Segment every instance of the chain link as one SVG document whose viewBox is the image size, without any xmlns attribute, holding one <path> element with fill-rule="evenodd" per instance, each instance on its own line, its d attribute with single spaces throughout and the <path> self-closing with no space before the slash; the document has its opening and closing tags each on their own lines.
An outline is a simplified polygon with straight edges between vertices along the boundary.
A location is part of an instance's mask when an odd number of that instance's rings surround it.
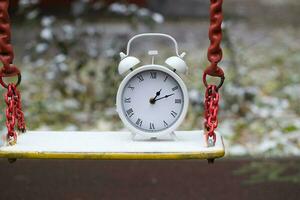
<svg viewBox="0 0 300 200">
<path fill-rule="evenodd" d="M 220 97 L 218 91 L 223 84 L 225 78 L 224 75 L 224 71 L 217 65 L 222 59 L 222 50 L 221 46 L 222 36 L 222 27 L 221 27 L 223 19 L 223 15 L 222 8 L 223 0 L 210 0 L 211 4 L 210 5 L 210 22 L 209 33 L 210 45 L 207 54 L 210 64 L 205 70 L 203 74 L 203 82 L 206 87 L 205 101 L 204 105 L 205 111 L 204 117 L 205 117 L 204 125 L 205 129 L 205 135 L 208 146 L 214 146 L 216 141 L 216 137 L 215 130 L 218 126 L 218 119 L 219 101 Z M 211 85 L 207 83 L 207 75 L 216 77 L 220 77 L 221 81 L 220 81 L 219 85 Z"/>
<path fill-rule="evenodd" d="M 216 85 L 209 85 L 206 90 L 205 99 L 205 121 L 204 123 L 206 134 L 207 139 L 209 146 L 213 146 L 214 145 L 216 141 L 216 137 L 215 130 L 218 126 L 218 119 L 219 101 L 220 97 L 218 91 L 218 89 Z"/>
<path fill-rule="evenodd" d="M 15 130 L 16 121 L 18 129 L 22 132 L 25 132 L 26 130 L 24 115 L 22 111 L 21 98 L 20 93 L 17 88 L 14 84 L 8 84 L 7 92 L 5 95 L 5 101 L 7 105 L 6 112 L 6 116 L 7 136 L 7 140 L 10 145 L 14 145 L 16 143 L 17 139 L 17 134 Z"/>
<path fill-rule="evenodd" d="M 7 140 L 8 144 L 12 145 L 16 144 L 17 140 L 17 134 L 15 130 L 16 122 L 17 124 L 18 131 L 25 132 L 26 128 L 25 124 L 24 115 L 22 111 L 21 96 L 19 91 L 17 87 L 21 81 L 21 75 L 20 71 L 17 67 L 13 65 L 14 53 L 13 48 L 11 44 L 11 31 L 9 15 L 8 11 L 9 5 L 9 0 L 0 0 L 0 62 L 2 63 L 2 67 L 0 70 L 0 84 L 8 90 L 4 96 L 7 107 L 5 111 L 6 117 L 7 136 Z M 11 83 L 8 84 L 4 82 L 3 77 L 12 77 L 17 75 L 18 79 L 17 84 Z"/>
<path fill-rule="evenodd" d="M 218 64 L 222 59 L 223 54 L 222 51 L 221 45 L 222 37 L 222 29 L 223 15 L 222 8 L 223 0 L 211 0 L 210 9 L 210 20 L 209 35 L 210 45 L 207 52 L 207 56 L 210 63 L 210 64 L 205 70 L 203 74 L 203 82 L 206 87 L 210 84 L 207 83 L 207 75 L 221 78 L 221 80 L 218 86 L 219 89 L 221 87 L 223 83 L 225 78 L 224 76 L 224 72 L 218 65 Z"/>
<path fill-rule="evenodd" d="M 3 62 L 3 67 L 7 70 L 13 62 L 14 56 L 13 48 L 11 44 L 11 32 L 9 16 L 8 10 L 9 6 L 9 0 L 0 0 L 0 43 L 1 53 L 0 57 L 2 64 Z"/>
<path fill-rule="evenodd" d="M 9 5 L 9 0 L 0 0 L 0 62 L 2 63 L 2 67 L 0 70 L 0 83 L 3 87 L 7 88 L 7 84 L 4 83 L 2 79 L 3 77 L 7 77 L 18 76 L 18 82 L 20 82 L 20 71 L 17 67 L 12 64 L 13 63 L 14 55 L 13 47 L 11 43 L 11 31 L 10 20 L 8 11 Z"/>
<path fill-rule="evenodd" d="M 218 63 L 222 60 L 222 50 L 220 46 L 222 39 L 222 29 L 221 27 L 223 19 L 222 8 L 222 6 L 223 0 L 211 0 L 210 11 L 210 23 L 209 32 L 210 46 L 208 49 L 208 59 L 211 63 L 211 67 L 216 68 Z"/>
<path fill-rule="evenodd" d="M 14 96 L 14 94 L 13 85 L 9 84 L 11 85 L 8 85 L 8 90 L 6 94 L 5 95 L 5 101 L 7 105 L 6 112 L 6 117 L 7 135 L 7 140 L 10 145 L 14 145 L 16 142 L 17 138 L 17 134 L 14 129 L 16 120 L 15 109 L 16 102 Z"/>
<path fill-rule="evenodd" d="M 16 88 L 18 87 L 14 86 L 15 88 L 15 98 L 14 96 L 16 103 L 15 108 L 15 112 L 18 124 L 17 122 L 17 124 L 18 130 L 22 132 L 22 133 L 26 132 L 26 127 L 24 118 L 24 114 L 22 110 L 21 96 L 20 91 Z"/>
</svg>

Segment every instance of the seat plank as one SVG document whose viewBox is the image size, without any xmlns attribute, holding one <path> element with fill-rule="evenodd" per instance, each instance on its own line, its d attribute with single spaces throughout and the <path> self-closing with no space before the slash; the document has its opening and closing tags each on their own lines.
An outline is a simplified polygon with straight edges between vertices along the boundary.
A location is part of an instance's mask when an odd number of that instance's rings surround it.
<svg viewBox="0 0 300 200">
<path fill-rule="evenodd" d="M 9 158 L 48 159 L 133 159 L 213 159 L 222 157 L 225 153 L 224 146 L 221 135 L 217 132 L 217 141 L 215 147 L 205 147 L 205 143 L 203 135 L 203 131 L 179 131 L 175 132 L 177 138 L 175 141 L 167 137 L 156 140 L 142 140 L 142 139 L 133 141 L 130 132 L 77 132 L 31 131 L 18 136 L 18 143 L 13 146 L 4 146 L 0 147 L 0 158 Z"/>
</svg>

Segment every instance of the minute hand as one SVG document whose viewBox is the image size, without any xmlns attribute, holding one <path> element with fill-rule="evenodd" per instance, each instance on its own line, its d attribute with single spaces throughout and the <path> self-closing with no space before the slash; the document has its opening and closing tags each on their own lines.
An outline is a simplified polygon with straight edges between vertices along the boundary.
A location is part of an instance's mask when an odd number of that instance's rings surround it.
<svg viewBox="0 0 300 200">
<path fill-rule="evenodd" d="M 174 93 L 172 94 L 166 95 L 163 97 L 156 99 L 156 101 L 166 98 L 167 98 L 174 95 Z"/>
</svg>

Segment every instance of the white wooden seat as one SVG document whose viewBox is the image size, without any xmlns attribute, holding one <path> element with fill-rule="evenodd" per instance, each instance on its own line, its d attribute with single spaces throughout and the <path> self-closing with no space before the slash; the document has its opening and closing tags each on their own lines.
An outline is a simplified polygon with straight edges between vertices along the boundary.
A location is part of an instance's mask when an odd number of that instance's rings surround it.
<svg viewBox="0 0 300 200">
<path fill-rule="evenodd" d="M 143 140 L 133 141 L 130 132 L 57 132 L 35 131 L 28 131 L 27 133 L 19 135 L 17 144 L 13 146 L 4 146 L 0 147 L 0 158 L 19 159 L 23 158 L 38 159 L 109 159 L 193 159 L 206 159 L 211 160 L 224 156 L 225 152 L 222 138 L 218 132 L 217 135 L 216 145 L 213 147 L 205 147 L 205 142 L 203 134 L 203 131 L 179 131 L 175 132 L 177 137 L 175 141 L 169 139 L 153 140 L 155 141 Z"/>
</svg>

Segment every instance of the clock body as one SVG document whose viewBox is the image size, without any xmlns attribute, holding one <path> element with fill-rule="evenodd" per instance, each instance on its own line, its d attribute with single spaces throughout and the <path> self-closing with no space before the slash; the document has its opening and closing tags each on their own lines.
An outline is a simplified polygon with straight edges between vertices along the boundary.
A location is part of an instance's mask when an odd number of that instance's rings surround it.
<svg viewBox="0 0 300 200">
<path fill-rule="evenodd" d="M 183 121 L 187 112 L 188 106 L 188 95 L 186 87 L 183 81 L 175 72 L 164 66 L 152 64 L 139 67 L 131 72 L 124 78 L 119 87 L 116 101 L 117 111 L 124 125 L 134 134 L 139 134 L 148 137 L 157 137 L 166 134 L 172 133 Z"/>
</svg>

